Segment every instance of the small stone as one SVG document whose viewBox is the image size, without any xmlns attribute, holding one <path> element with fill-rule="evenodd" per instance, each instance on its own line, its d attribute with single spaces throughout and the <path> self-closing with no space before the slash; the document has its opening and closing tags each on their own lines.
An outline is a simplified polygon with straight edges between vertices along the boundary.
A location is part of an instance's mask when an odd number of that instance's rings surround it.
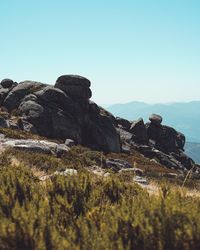
<svg viewBox="0 0 200 250">
<path fill-rule="evenodd" d="M 148 185 L 148 182 L 146 178 L 139 176 L 135 176 L 133 179 L 133 181 L 141 185 Z"/>
<path fill-rule="evenodd" d="M 78 171 L 74 169 L 66 169 L 66 170 L 61 172 L 57 171 L 52 175 L 57 175 L 68 176 L 77 175 L 78 173 Z"/>
<path fill-rule="evenodd" d="M 69 147 L 71 147 L 75 146 L 75 144 L 74 140 L 70 139 L 66 139 L 65 141 L 65 145 Z"/>
<path fill-rule="evenodd" d="M 5 139 L 5 135 L 1 133 L 0 134 L 0 140 L 4 140 Z"/>
<path fill-rule="evenodd" d="M 128 168 L 126 169 L 122 169 L 118 172 L 120 173 L 127 172 L 132 172 L 136 174 L 138 176 L 142 176 L 144 173 L 145 172 L 141 169 L 137 168 Z"/>
<path fill-rule="evenodd" d="M 109 168 L 114 171 L 117 172 L 124 168 L 131 168 L 132 166 L 131 164 L 124 160 L 118 159 L 108 159 L 107 161 L 106 159 L 106 164 L 107 168 Z"/>
</svg>

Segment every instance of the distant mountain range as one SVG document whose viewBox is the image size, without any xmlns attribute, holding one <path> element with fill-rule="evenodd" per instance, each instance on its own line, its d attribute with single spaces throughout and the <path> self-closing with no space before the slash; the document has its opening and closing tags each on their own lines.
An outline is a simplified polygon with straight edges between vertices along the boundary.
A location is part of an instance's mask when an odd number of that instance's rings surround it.
<svg viewBox="0 0 200 250">
<path fill-rule="evenodd" d="M 136 120 L 141 117 L 147 122 L 149 117 L 152 113 L 160 114 L 163 118 L 163 124 L 165 124 L 173 127 L 177 130 L 185 134 L 187 143 L 185 147 L 186 153 L 198 163 L 200 163 L 200 101 L 192 101 L 194 102 L 182 103 L 160 104 L 149 104 L 142 102 L 133 102 L 122 104 L 117 104 L 107 107 L 107 109 L 116 116 L 122 117 L 131 120 Z"/>
</svg>

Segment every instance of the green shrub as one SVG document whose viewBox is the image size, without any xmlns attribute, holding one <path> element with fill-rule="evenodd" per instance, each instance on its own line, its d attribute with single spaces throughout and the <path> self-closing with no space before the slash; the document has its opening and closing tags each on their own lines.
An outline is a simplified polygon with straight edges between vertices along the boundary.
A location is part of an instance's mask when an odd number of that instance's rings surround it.
<svg viewBox="0 0 200 250">
<path fill-rule="evenodd" d="M 126 183 L 114 175 L 104 179 L 95 177 L 84 170 L 79 170 L 79 175 L 69 176 L 56 176 L 44 182 L 39 181 L 33 174 L 30 168 L 23 166 L 15 166 L 8 165 L 0 167 L 0 181 L 1 185 L 0 192 L 0 249 L 71 249 L 152 249 L 200 249 L 200 199 L 192 196 L 188 197 L 183 193 L 174 190 L 167 186 L 162 187 L 160 194 L 151 196 L 137 185 Z"/>
</svg>

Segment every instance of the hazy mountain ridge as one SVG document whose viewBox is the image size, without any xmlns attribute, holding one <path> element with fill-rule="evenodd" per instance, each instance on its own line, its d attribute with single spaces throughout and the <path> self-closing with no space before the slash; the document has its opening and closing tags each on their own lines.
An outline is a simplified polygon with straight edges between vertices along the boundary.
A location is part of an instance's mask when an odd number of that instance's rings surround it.
<svg viewBox="0 0 200 250">
<path fill-rule="evenodd" d="M 141 117 L 147 121 L 150 114 L 155 113 L 162 115 L 164 124 L 168 124 L 186 135 L 187 141 L 200 142 L 200 129 L 199 125 L 200 121 L 200 101 L 191 101 L 193 102 L 183 103 L 185 102 L 166 104 L 149 104 L 142 102 L 133 102 L 122 104 L 116 104 L 108 107 L 107 109 L 116 116 L 119 116 L 131 120 L 135 120 Z"/>
<path fill-rule="evenodd" d="M 186 154 L 190 156 L 196 163 L 200 163 L 200 143 L 198 143 L 186 142 L 185 149 Z"/>
</svg>

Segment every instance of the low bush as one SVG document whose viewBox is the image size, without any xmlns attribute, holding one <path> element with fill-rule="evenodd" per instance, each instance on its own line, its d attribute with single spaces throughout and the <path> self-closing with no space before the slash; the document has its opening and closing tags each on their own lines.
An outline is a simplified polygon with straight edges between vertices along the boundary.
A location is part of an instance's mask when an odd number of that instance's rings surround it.
<svg viewBox="0 0 200 250">
<path fill-rule="evenodd" d="M 163 186 L 159 195 L 150 195 L 134 183 L 126 183 L 114 176 L 106 178 L 95 177 L 84 170 L 79 170 L 79 175 L 67 176 L 55 176 L 44 182 L 39 181 L 33 174 L 30 168 L 23 166 L 15 166 L 8 165 L 0 167 L 0 181 L 1 185 L 0 192 L 0 249 L 56 249 L 60 250 L 65 249 L 151 249 L 167 249 L 171 250 L 176 249 L 200 249 L 200 199 L 196 197 L 188 197 L 183 193 L 172 190 L 167 186 Z"/>
</svg>

